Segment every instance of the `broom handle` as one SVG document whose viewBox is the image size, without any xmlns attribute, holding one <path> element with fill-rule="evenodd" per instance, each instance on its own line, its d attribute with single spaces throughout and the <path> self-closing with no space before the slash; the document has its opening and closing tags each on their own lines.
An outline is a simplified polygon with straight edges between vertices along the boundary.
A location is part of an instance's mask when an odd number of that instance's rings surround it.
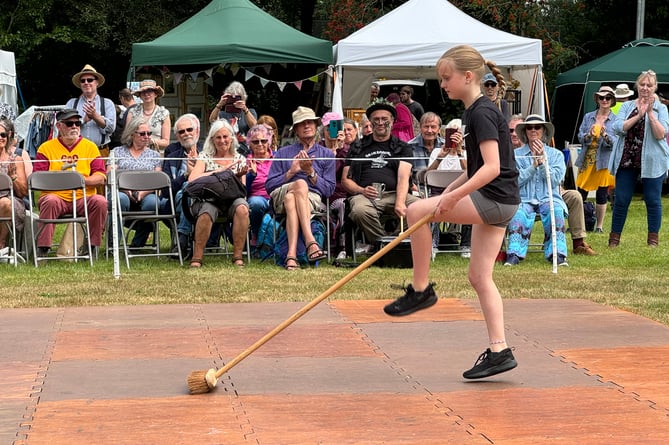
<svg viewBox="0 0 669 445">
<path fill-rule="evenodd" d="M 358 266 L 317 297 L 297 311 L 289 318 L 277 326 L 245 350 L 238 355 L 215 373 L 217 379 L 286 328 L 296 321 L 313 308 L 371 265 L 418 229 L 429 222 L 434 215 L 434 211 L 423 217 L 412 226 L 397 237 Z"/>
</svg>

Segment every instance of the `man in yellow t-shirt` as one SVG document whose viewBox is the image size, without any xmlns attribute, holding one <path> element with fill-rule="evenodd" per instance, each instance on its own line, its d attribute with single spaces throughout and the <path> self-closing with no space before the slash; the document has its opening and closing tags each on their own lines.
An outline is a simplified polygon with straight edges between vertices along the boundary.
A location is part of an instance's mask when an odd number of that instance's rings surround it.
<svg viewBox="0 0 669 445">
<path fill-rule="evenodd" d="M 34 165 L 34 171 L 61 171 L 65 165 L 74 164 L 75 169 L 85 177 L 86 191 L 89 219 L 90 240 L 93 247 L 99 248 L 108 211 L 106 197 L 95 194 L 96 186 L 104 185 L 106 181 L 106 171 L 104 161 L 100 156 L 99 148 L 91 141 L 82 137 L 80 133 L 81 125 L 81 116 L 76 109 L 64 109 L 56 114 L 56 128 L 59 136 L 42 144 L 38 149 Z M 38 203 L 41 218 L 58 218 L 73 211 L 71 192 L 67 191 L 42 192 Z M 54 230 L 54 225 L 48 223 L 37 238 L 38 256 L 47 256 L 51 247 Z M 78 192 L 77 199 L 77 213 L 83 214 L 84 210 L 82 196 L 82 192 Z"/>
</svg>

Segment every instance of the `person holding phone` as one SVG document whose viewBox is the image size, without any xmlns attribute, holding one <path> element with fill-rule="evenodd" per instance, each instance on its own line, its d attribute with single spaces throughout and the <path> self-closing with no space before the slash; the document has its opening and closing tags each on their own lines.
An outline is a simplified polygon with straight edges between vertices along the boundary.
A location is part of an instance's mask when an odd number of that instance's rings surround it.
<svg viewBox="0 0 669 445">
<path fill-rule="evenodd" d="M 219 100 L 210 113 L 209 122 L 212 123 L 220 119 L 225 119 L 230 123 L 233 128 L 241 150 L 245 154 L 251 153 L 246 144 L 246 134 L 250 128 L 257 124 L 257 114 L 255 109 L 249 108 L 247 104 L 248 96 L 244 87 L 239 81 L 233 81 L 225 89 Z"/>
</svg>

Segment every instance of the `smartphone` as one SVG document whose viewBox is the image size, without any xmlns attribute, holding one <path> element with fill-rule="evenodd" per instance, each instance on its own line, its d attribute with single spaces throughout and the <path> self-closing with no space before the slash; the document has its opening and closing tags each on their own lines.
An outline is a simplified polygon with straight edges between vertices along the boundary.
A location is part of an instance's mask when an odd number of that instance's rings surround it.
<svg viewBox="0 0 669 445">
<path fill-rule="evenodd" d="M 343 130 L 343 120 L 331 120 L 328 125 L 328 130 L 330 139 L 335 139 L 337 136 L 339 132 Z"/>
<path fill-rule="evenodd" d="M 242 100 L 242 96 L 236 95 L 238 96 L 233 96 L 228 98 L 225 107 L 225 112 L 230 113 L 236 113 L 241 112 L 239 108 L 235 107 L 235 102 Z"/>
</svg>

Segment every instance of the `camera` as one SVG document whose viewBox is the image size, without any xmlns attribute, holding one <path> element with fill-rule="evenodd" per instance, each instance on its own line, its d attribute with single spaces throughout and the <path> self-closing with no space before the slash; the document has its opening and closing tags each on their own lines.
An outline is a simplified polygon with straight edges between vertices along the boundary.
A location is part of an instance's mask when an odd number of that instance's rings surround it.
<svg viewBox="0 0 669 445">
<path fill-rule="evenodd" d="M 230 113 L 236 113 L 241 112 L 239 108 L 235 107 L 234 103 L 243 99 L 240 95 L 235 95 L 237 96 L 232 96 L 227 99 L 225 107 L 225 112 Z"/>
</svg>

